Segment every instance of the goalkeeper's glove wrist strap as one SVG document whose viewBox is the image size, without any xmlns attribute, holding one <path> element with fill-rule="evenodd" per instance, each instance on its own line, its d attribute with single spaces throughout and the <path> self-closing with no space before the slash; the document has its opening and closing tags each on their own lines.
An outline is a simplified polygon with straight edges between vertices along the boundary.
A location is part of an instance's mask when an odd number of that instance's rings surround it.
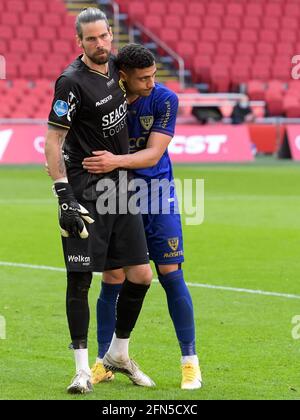
<svg viewBox="0 0 300 420">
<path fill-rule="evenodd" d="M 65 182 L 55 182 L 53 186 L 53 191 L 56 197 L 60 199 L 58 200 L 72 200 L 76 201 L 74 196 L 72 188 L 70 184 Z"/>
<path fill-rule="evenodd" d="M 66 177 L 62 177 L 64 178 L 60 178 L 54 181 L 54 184 L 61 183 L 68 183 L 68 178 Z"/>
</svg>

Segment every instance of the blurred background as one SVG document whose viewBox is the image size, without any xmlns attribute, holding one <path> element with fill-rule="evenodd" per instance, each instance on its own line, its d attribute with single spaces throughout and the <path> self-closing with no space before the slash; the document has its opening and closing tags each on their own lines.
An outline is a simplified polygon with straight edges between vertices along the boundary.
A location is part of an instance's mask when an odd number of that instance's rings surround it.
<svg viewBox="0 0 300 420">
<path fill-rule="evenodd" d="M 180 101 L 177 134 L 170 148 L 174 161 L 185 162 L 218 161 L 248 161 L 258 154 L 274 155 L 284 158 L 300 158 L 300 101 L 300 54 L 300 34 L 298 30 L 300 19 L 300 4 L 298 0 L 217 0 L 213 1 L 193 0 L 170 1 L 130 0 L 66 1 L 60 0 L 0 0 L 0 78 L 0 163 L 33 163 L 42 161 L 45 126 L 51 104 L 54 82 L 64 68 L 81 53 L 76 44 L 74 24 L 76 15 L 85 7 L 98 6 L 108 15 L 114 32 L 114 50 L 129 42 L 143 43 L 151 49 L 157 58 L 158 70 L 158 80 L 179 94 Z M 21 138 L 26 147 L 17 150 Z"/>
</svg>

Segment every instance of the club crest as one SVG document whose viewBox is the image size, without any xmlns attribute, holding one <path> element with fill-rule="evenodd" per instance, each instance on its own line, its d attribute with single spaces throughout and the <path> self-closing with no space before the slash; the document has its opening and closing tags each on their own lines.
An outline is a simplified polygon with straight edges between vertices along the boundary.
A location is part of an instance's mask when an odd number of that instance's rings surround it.
<svg viewBox="0 0 300 420">
<path fill-rule="evenodd" d="M 168 244 L 173 251 L 177 251 L 179 246 L 179 238 L 172 238 L 168 240 Z"/>
<path fill-rule="evenodd" d="M 141 124 L 145 130 L 149 131 L 152 127 L 154 122 L 154 117 L 152 116 L 142 116 L 144 117 L 140 117 L 140 120 Z"/>
</svg>

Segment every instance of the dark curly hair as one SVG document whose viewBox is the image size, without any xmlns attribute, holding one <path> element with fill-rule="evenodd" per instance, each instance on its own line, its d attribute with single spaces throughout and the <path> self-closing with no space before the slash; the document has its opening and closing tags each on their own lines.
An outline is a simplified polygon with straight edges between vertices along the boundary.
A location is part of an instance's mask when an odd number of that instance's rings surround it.
<svg viewBox="0 0 300 420">
<path fill-rule="evenodd" d="M 118 54 L 116 58 L 116 64 L 120 70 L 129 71 L 127 70 L 142 69 L 147 68 L 153 66 L 155 62 L 155 58 L 151 51 L 139 44 L 134 44 L 132 43 L 127 45 L 120 49 Z"/>
</svg>

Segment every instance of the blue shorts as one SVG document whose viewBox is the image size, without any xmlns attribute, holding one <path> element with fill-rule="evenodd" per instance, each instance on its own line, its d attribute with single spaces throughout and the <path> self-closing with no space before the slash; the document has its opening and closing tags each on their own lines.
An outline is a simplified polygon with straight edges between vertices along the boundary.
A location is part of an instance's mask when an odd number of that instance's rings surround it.
<svg viewBox="0 0 300 420">
<path fill-rule="evenodd" d="M 154 261 L 155 263 L 160 265 L 179 264 L 184 262 L 183 240 L 181 220 L 180 214 L 148 214 L 143 215 L 143 219 L 146 236 L 150 259 Z"/>
</svg>

